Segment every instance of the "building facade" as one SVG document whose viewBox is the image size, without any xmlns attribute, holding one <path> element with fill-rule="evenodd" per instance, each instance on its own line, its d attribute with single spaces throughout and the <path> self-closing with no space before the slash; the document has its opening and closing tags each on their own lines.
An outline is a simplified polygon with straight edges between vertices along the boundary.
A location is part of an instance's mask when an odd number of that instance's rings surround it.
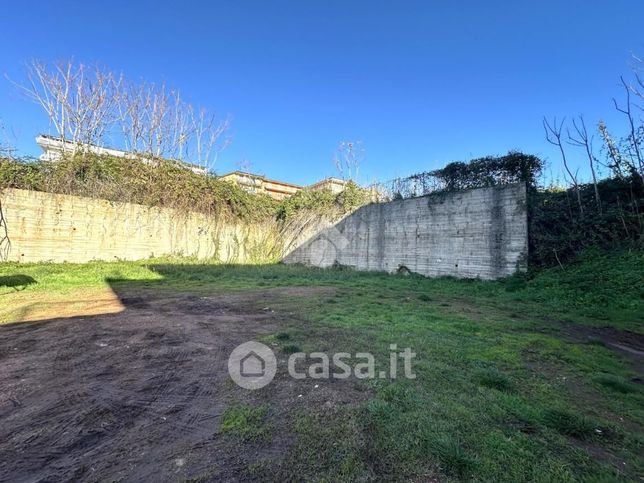
<svg viewBox="0 0 644 483">
<path fill-rule="evenodd" d="M 240 171 L 234 171 L 221 176 L 220 179 L 233 182 L 237 184 L 246 191 L 253 193 L 259 193 L 266 194 L 277 200 L 281 200 L 296 193 L 302 189 L 302 186 L 280 181 L 268 179 L 264 176 Z"/>
<path fill-rule="evenodd" d="M 42 134 L 36 137 L 36 142 L 43 151 L 39 158 L 40 160 L 54 162 L 61 160 L 67 154 L 72 154 L 79 151 L 79 150 L 101 156 L 108 156 L 136 160 L 148 164 L 154 164 L 156 161 L 144 155 L 115 149 L 107 148 L 90 144 L 79 144 L 53 136 Z M 203 174 L 208 173 L 206 169 L 202 167 L 181 161 L 171 160 L 179 166 L 188 169 L 198 174 Z"/>
</svg>

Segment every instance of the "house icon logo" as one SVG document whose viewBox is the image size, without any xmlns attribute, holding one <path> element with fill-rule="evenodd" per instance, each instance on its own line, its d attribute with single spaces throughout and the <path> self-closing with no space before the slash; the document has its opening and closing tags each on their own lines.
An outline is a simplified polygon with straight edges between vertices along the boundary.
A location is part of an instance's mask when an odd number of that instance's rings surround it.
<svg viewBox="0 0 644 483">
<path fill-rule="evenodd" d="M 241 387 L 248 389 L 259 389 L 270 383 L 274 378 L 277 368 L 277 362 L 273 351 L 266 345 L 254 341 L 250 341 L 237 346 L 230 355 L 228 361 L 228 367 L 229 373 L 234 382 Z"/>
<path fill-rule="evenodd" d="M 263 358 L 261 358 L 256 352 L 252 351 L 245 356 L 241 359 L 240 364 L 240 374 L 244 377 L 262 377 L 264 376 L 266 364 Z"/>
</svg>

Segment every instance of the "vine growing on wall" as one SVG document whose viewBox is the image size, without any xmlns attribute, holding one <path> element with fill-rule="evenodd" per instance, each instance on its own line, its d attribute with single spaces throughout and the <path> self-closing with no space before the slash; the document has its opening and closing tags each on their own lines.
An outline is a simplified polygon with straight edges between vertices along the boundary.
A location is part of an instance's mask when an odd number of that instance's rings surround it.
<svg viewBox="0 0 644 483">
<path fill-rule="evenodd" d="M 89 153 L 78 153 L 54 162 L 0 158 L 0 188 L 14 188 L 56 193 L 171 208 L 185 212 L 196 212 L 217 216 L 223 219 L 247 221 L 251 222 L 288 219 L 298 212 L 307 211 L 321 215 L 334 217 L 345 214 L 370 201 L 369 191 L 362 188 L 353 182 L 348 182 L 344 191 L 340 193 L 334 193 L 327 189 L 314 190 L 306 189 L 280 202 L 264 194 L 249 193 L 235 183 L 221 179 L 213 174 L 196 173 L 169 160 L 158 159 L 151 163 L 117 157 L 100 156 Z"/>
<path fill-rule="evenodd" d="M 3 208 L 1 197 L 4 191 L 0 190 L 0 261 L 7 261 L 11 248 L 11 242 L 9 236 L 8 228 Z"/>
</svg>

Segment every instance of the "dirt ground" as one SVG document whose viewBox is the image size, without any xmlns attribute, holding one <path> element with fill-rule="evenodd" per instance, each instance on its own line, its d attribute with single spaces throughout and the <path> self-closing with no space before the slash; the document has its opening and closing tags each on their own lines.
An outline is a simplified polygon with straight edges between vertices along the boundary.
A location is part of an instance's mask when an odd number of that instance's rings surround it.
<svg viewBox="0 0 644 483">
<path fill-rule="evenodd" d="M 0 328 L 0 481 L 50 481 L 73 480 L 95 481 L 142 480 L 172 481 L 199 480 L 234 481 L 247 478 L 247 468 L 252 462 L 265 461 L 278 466 L 293 442 L 288 416 L 299 408 L 347 404 L 365 398 L 349 381 L 315 381 L 296 381 L 286 376 L 283 359 L 274 381 L 259 392 L 240 389 L 229 379 L 226 360 L 236 345 L 278 331 L 285 323 L 283 316 L 266 308 L 276 296 L 301 297 L 317 289 L 283 288 L 214 296 L 139 293 L 118 295 L 125 309 L 120 312 L 15 324 Z M 230 403 L 267 404 L 274 429 L 271 442 L 248 446 L 241 452 L 238 441 L 218 430 L 221 414 Z"/>
</svg>

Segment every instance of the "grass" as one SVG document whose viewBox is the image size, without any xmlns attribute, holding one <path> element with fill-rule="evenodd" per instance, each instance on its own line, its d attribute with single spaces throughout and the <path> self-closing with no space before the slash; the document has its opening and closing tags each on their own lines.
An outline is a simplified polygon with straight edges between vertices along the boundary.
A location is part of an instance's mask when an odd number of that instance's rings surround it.
<svg viewBox="0 0 644 483">
<path fill-rule="evenodd" d="M 271 433 L 272 427 L 266 420 L 267 408 L 264 406 L 254 406 L 237 404 L 233 404 L 226 409 L 221 418 L 220 431 L 237 437 L 244 441 L 263 441 L 267 442 L 271 440 Z"/>
<path fill-rule="evenodd" d="M 501 391 L 510 392 L 515 389 L 514 385 L 511 379 L 496 368 L 489 368 L 481 371 L 478 376 L 479 384 L 483 386 Z"/>
<path fill-rule="evenodd" d="M 637 386 L 623 377 L 618 376 L 611 374 L 600 374 L 593 378 L 593 381 L 613 391 L 624 394 L 636 393 L 638 389 Z"/>
<path fill-rule="evenodd" d="M 416 351 L 413 367 L 416 379 L 376 379 L 362 382 L 371 393 L 370 399 L 356 407 L 321 408 L 315 412 L 291 414 L 295 442 L 276 475 L 283 479 L 315 479 L 327 481 L 431 479 L 497 481 L 633 481 L 643 477 L 644 391 L 631 357 L 615 351 L 596 335 L 601 327 L 644 334 L 644 253 L 587 253 L 573 264 L 491 282 L 310 269 L 283 265 L 233 266 L 197 263 L 183 260 L 72 264 L 0 265 L 0 277 L 22 275 L 36 281 L 16 290 L 0 285 L 0 321 L 14 322 L 27 302 L 70 299 L 79 291 L 116 291 L 128 286 L 143 290 L 205 293 L 254 290 L 285 286 L 322 286 L 336 289 L 293 298 L 276 297 L 270 308 L 279 314 L 289 314 L 280 330 L 266 340 L 284 351 L 372 352 L 378 365 L 387 367 L 390 343 Z M 222 432 L 244 440 L 264 441 L 271 431 L 270 408 L 233 405 L 222 415 Z M 264 462 L 251 472 L 264 473 Z M 580 337 L 586 327 L 592 336 Z"/>
</svg>

